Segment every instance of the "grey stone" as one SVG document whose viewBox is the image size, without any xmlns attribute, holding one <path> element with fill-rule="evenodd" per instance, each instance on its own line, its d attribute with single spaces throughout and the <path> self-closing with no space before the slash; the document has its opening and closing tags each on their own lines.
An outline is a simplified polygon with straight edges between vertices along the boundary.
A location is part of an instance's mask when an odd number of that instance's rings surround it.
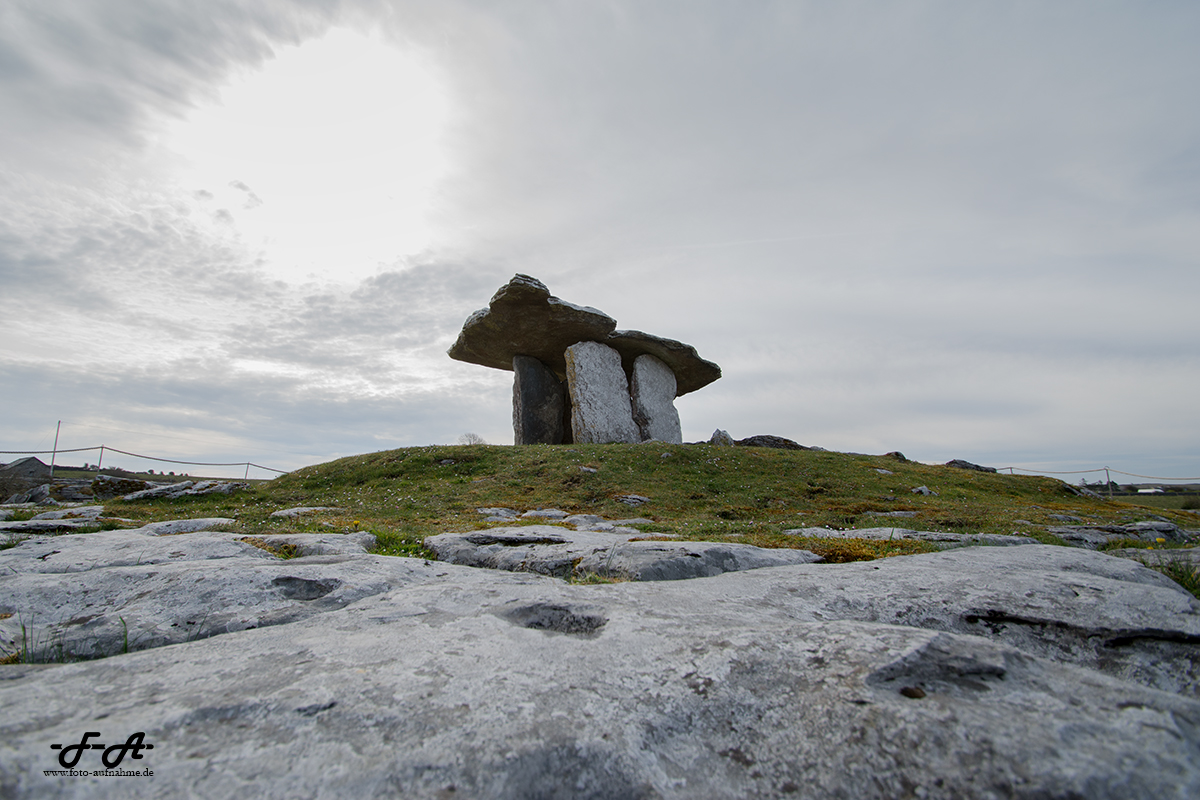
<svg viewBox="0 0 1200 800">
<path fill-rule="evenodd" d="M 832 539 L 913 540 L 953 546 L 987 545 L 1002 546 L 1038 544 L 1037 540 L 1026 536 L 987 534 L 965 534 L 935 531 L 922 531 L 891 527 L 864 528 L 840 530 L 818 527 L 784 530 L 784 535 Z"/>
<path fill-rule="evenodd" d="M 1080 518 L 1074 516 L 1062 514 L 1048 514 L 1048 518 L 1059 522 L 1076 523 L 1083 522 Z"/>
<path fill-rule="evenodd" d="M 566 401 L 566 390 L 564 384 L 549 368 L 536 358 L 517 354 L 513 359 L 512 366 L 514 373 L 513 396 L 513 413 L 514 443 L 518 445 L 537 444 L 559 444 L 564 442 Z"/>
<path fill-rule="evenodd" d="M 734 446 L 735 442 L 732 438 L 726 431 L 720 429 L 716 429 L 710 438 L 709 444 L 719 446 Z"/>
<path fill-rule="evenodd" d="M 998 472 L 995 468 L 987 467 L 983 466 L 959 459 L 955 459 L 946 463 L 946 466 L 962 469 L 992 473 Z"/>
<path fill-rule="evenodd" d="M 156 522 L 147 524 L 135 530 L 148 535 L 157 536 L 164 536 L 208 530 L 233 525 L 237 521 L 229 518 L 199 518 Z"/>
<path fill-rule="evenodd" d="M 29 504 L 45 505 L 54 503 L 51 497 L 50 488 L 50 484 L 42 484 L 17 493 L 6 499 L 6 504 L 14 505 Z"/>
<path fill-rule="evenodd" d="M 632 541 L 654 535 L 612 525 L 605 531 L 538 526 L 526 526 L 441 534 L 426 538 L 424 545 L 436 553 L 439 560 L 459 565 L 567 577 L 592 573 L 631 580 L 672 580 L 710 576 L 724 572 L 817 561 L 819 557 L 804 550 L 759 548 L 748 545 L 702 542 Z"/>
<path fill-rule="evenodd" d="M 630 381 L 630 393 L 633 417 L 643 441 L 654 440 L 669 443 L 683 443 L 678 413 L 673 402 L 676 395 L 676 379 L 670 368 L 662 361 L 652 355 L 640 355 L 634 360 Z"/>
<path fill-rule="evenodd" d="M 876 468 L 875 471 L 879 474 L 886 475 L 890 475 L 895 474 L 891 471 L 886 469 L 880 468 Z"/>
<path fill-rule="evenodd" d="M 571 304 L 550 295 L 548 288 L 534 277 L 518 274 L 492 297 L 487 308 L 474 312 L 466 321 L 456 341 L 447 353 L 453 359 L 504 370 L 512 370 L 514 356 L 522 355 L 537 359 L 561 377 L 566 375 L 565 350 L 579 341 L 602 341 L 616 326 L 615 320 L 596 309 Z"/>
<path fill-rule="evenodd" d="M 912 493 L 926 496 L 937 495 L 937 492 L 932 491 L 926 486 L 922 485 L 911 490 Z"/>
<path fill-rule="evenodd" d="M 509 508 L 499 507 L 482 507 L 476 509 L 477 513 L 493 517 L 502 517 L 511 519 L 515 519 L 519 515 L 517 511 Z"/>
<path fill-rule="evenodd" d="M 568 389 L 570 397 L 573 441 L 577 443 L 635 443 L 641 441 L 640 433 L 633 420 L 627 380 L 616 351 L 604 345 L 588 341 L 572 345 L 565 350 Z"/>
<path fill-rule="evenodd" d="M 193 487 L 196 483 L 190 480 L 176 483 L 169 483 L 152 486 L 148 488 L 125 494 L 122 499 L 131 501 L 137 500 L 176 496 Z"/>
<path fill-rule="evenodd" d="M 70 531 L 96 525 L 96 520 L 84 518 L 82 519 L 50 519 L 0 522 L 0 531 L 15 533 L 30 533 L 41 532 Z"/>
<path fill-rule="evenodd" d="M 275 518 L 295 518 L 324 511 L 335 511 L 340 509 L 333 507 L 295 507 L 272 512 L 268 517 Z"/>
<path fill-rule="evenodd" d="M 1082 527 L 1049 527 L 1047 531 L 1057 536 L 1070 545 L 1095 550 L 1111 541 L 1127 537 L 1122 534 L 1117 534 L 1098 529 Z"/>
<path fill-rule="evenodd" d="M 580 472 L 588 474 L 593 474 L 598 472 L 598 469 L 596 468 L 585 466 L 580 466 L 579 469 Z"/>
<path fill-rule="evenodd" d="M 623 495 L 619 495 L 614 497 L 615 500 L 624 504 L 632 506 L 639 506 L 651 502 L 651 498 L 635 494 L 627 494 Z"/>
<path fill-rule="evenodd" d="M 230 632 L 285 623 L 334 609 L 412 581 L 435 580 L 438 572 L 415 560 L 368 555 L 365 550 L 375 543 L 371 533 L 267 535 L 257 540 L 275 547 L 288 543 L 300 549 L 301 557 L 286 560 L 250 543 L 248 536 L 203 532 L 162 539 L 134 531 L 111 531 L 92 534 L 31 538 L 0 554 L 0 612 L 14 615 L 0 621 L 0 639 L 6 653 L 21 646 L 21 624 L 26 625 L 26 643 L 35 657 L 55 660 L 95 658 L 189 641 Z"/>
<path fill-rule="evenodd" d="M 1160 538 L 1167 542 L 1182 543 L 1193 541 L 1200 536 L 1200 532 L 1184 530 L 1171 523 L 1162 521 L 1145 521 L 1121 525 L 1106 525 L 1102 524 L 1071 526 L 1051 526 L 1046 530 L 1073 545 L 1095 549 L 1110 542 L 1122 539 L 1134 539 L 1153 544 Z"/>
<path fill-rule="evenodd" d="M 651 520 L 640 518 L 625 520 L 615 520 L 609 521 L 598 515 L 588 515 L 573 515 L 565 518 L 561 521 L 572 526 L 577 530 L 616 533 L 632 536 L 643 535 L 636 529 L 628 526 L 636 524 L 654 524 Z M 656 536 L 669 536 L 667 534 L 653 534 Z M 675 538 L 674 535 L 669 535 L 670 538 Z"/>
<path fill-rule="evenodd" d="M 226 495 L 249 488 L 249 484 L 244 482 L 230 481 L 201 481 L 173 496 L 193 496 L 215 494 L 222 494 Z"/>
<path fill-rule="evenodd" d="M 604 518 L 600 515 L 582 514 L 565 516 L 561 521 L 577 528 L 587 528 L 587 526 L 605 522 Z"/>
<path fill-rule="evenodd" d="M 567 513 L 559 509 L 549 508 L 551 509 L 545 509 L 531 510 L 521 514 L 521 518 L 535 518 L 557 520 L 561 520 L 567 517 Z"/>
<path fill-rule="evenodd" d="M 721 377 L 721 368 L 716 364 L 701 358 L 693 346 L 677 341 L 634 330 L 618 330 L 599 340 L 619 352 L 625 372 L 631 375 L 636 360 L 639 356 L 650 355 L 661 361 L 671 370 L 676 380 L 676 397 L 698 390 Z"/>
<path fill-rule="evenodd" d="M 95 520 L 103 514 L 104 510 L 102 506 L 91 505 L 93 506 L 80 506 L 39 513 L 31 518 L 31 520 L 49 520 L 80 519 Z"/>
<path fill-rule="evenodd" d="M 272 547 L 283 545 L 289 545 L 299 550 L 299 557 L 337 555 L 358 555 L 368 553 L 377 544 L 375 535 L 367 531 L 358 531 L 343 534 L 323 533 L 267 534 L 251 537 L 239 534 L 210 534 L 219 538 L 232 537 L 247 543 L 252 539 L 262 542 Z"/>
<path fill-rule="evenodd" d="M 792 440 L 782 437 L 771 435 L 756 435 L 734 442 L 739 446 L 743 446 L 762 447 L 780 449 L 803 450 L 811 449 L 804 446 Z"/>
<path fill-rule="evenodd" d="M 39 669 L 32 665 L 0 666 L 0 783 L 5 797 L 128 796 L 131 786 L 151 797 L 690 797 L 925 798 L 993 797 L 1190 798 L 1200 794 L 1200 705 L 1193 689 L 1166 690 L 1195 668 L 1196 600 L 1137 563 L 1079 550 L 1037 547 L 983 548 L 843 565 L 797 565 L 730 573 L 702 580 L 573 586 L 549 579 L 404 559 L 358 556 L 295 575 L 296 563 L 261 559 L 264 591 L 298 609 L 327 608 L 293 621 L 96 661 Z M 44 775 L 59 766 L 48 742 L 77 742 L 83 731 L 101 731 L 107 745 L 140 730 L 154 746 L 136 765 L 155 770 L 154 779 L 91 780 Z M 374 558 L 387 575 L 372 579 L 391 587 L 336 608 L 328 599 L 344 588 L 305 601 L 324 590 L 336 564 L 366 565 Z M 86 753 L 80 768 L 99 768 L 99 751 Z"/>
<path fill-rule="evenodd" d="M 729 572 L 797 564 L 815 563 L 824 560 L 810 551 L 795 549 L 770 549 L 741 544 L 698 542 L 628 541 L 613 546 L 602 552 L 594 552 L 582 558 L 575 570 L 581 574 L 590 573 L 639 581 L 667 581 L 709 577 Z"/>
<path fill-rule="evenodd" d="M 125 495 L 139 491 L 154 488 L 149 482 L 136 479 L 99 474 L 93 480 L 91 485 L 94 497 L 98 499 L 106 499 Z"/>
<path fill-rule="evenodd" d="M 911 518 L 916 516 L 917 512 L 915 511 L 888 511 L 884 512 L 878 511 L 870 511 L 864 512 L 864 516 L 882 516 L 900 518 Z"/>
</svg>

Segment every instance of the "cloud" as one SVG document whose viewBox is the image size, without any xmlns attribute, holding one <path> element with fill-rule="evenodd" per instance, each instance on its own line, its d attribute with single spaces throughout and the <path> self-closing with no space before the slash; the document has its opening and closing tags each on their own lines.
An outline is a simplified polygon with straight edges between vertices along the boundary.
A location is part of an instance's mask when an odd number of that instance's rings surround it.
<svg viewBox="0 0 1200 800">
<path fill-rule="evenodd" d="M 247 196 L 243 209 L 253 209 L 263 204 L 262 199 L 257 195 L 242 181 L 236 180 L 230 182 L 229 186 L 245 193 Z M 211 197 L 210 193 L 208 196 Z"/>
<path fill-rule="evenodd" d="M 1187 399 L 1199 390 L 1196 354 L 1200 199 L 1200 111 L 1191 100 L 1200 63 L 1191 38 L 1200 10 L 1187 5 L 1010 4 L 1002 9 L 943 2 L 915 5 L 660 3 L 482 4 L 451 2 L 104 3 L 15 2 L 0 16 L 0 195 L 0 362 L 10 378 L 2 438 L 17 442 L 66 394 L 90 397 L 98 420 L 111 427 L 206 431 L 235 449 L 272 448 L 297 459 L 455 438 L 466 430 L 507 441 L 509 374 L 452 362 L 443 354 L 464 319 L 516 271 L 539 276 L 563 299 L 600 308 L 626 326 L 688 341 L 724 368 L 723 380 L 679 401 L 686 435 L 775 433 L 826 447 L 880 452 L 900 448 L 914 458 L 1061 462 L 1122 457 L 1133 469 L 1199 472 L 1197 430 Z M 378 264 L 378 274 L 352 284 L 276 282 L 237 225 L 269 195 L 247 172 L 202 191 L 166 185 L 170 166 L 154 143 L 162 123 L 217 95 L 224 81 L 335 25 L 378 28 L 396 45 L 422 49 L 444 70 L 453 106 L 445 142 L 453 174 L 436 189 L 439 240 L 424 253 Z"/>
</svg>

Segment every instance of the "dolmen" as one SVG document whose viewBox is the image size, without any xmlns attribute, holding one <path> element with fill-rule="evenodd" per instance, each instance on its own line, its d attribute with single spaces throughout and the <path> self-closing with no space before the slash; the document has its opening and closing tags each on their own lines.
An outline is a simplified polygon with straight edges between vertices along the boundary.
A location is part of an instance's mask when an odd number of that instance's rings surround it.
<svg viewBox="0 0 1200 800">
<path fill-rule="evenodd" d="M 682 443 L 682 434 L 674 398 L 704 387 L 722 376 L 718 365 L 700 357 L 693 346 L 634 330 L 616 330 L 616 320 L 594 308 L 572 304 L 551 295 L 547 287 L 534 277 L 518 274 L 492 297 L 487 307 L 470 314 L 448 355 L 453 359 L 514 372 L 513 419 L 515 444 L 598 443 L 656 441 Z"/>
</svg>

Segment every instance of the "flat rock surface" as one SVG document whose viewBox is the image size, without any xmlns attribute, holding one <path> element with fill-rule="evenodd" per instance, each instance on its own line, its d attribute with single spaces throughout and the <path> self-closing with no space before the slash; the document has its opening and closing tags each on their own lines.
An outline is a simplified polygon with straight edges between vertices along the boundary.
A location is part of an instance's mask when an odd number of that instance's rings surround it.
<svg viewBox="0 0 1200 800">
<path fill-rule="evenodd" d="M 1200 531 L 1183 529 L 1172 523 L 1168 522 L 1150 520 L 1120 525 L 1085 524 L 1081 525 L 1055 526 L 1047 527 L 1048 531 L 1072 545 L 1092 549 L 1096 549 L 1111 542 L 1123 539 L 1133 539 L 1153 544 L 1159 541 L 1175 543 L 1193 542 L 1200 538 Z"/>
<path fill-rule="evenodd" d="M 21 644 L 23 623 L 36 651 L 47 657 L 94 658 L 208 637 L 227 632 L 294 621 L 409 582 L 429 579 L 436 575 L 420 561 L 367 555 L 366 548 L 375 543 L 372 534 L 295 534 L 254 537 L 267 546 L 295 545 L 302 557 L 286 560 L 250 543 L 250 537 L 234 534 L 195 533 L 161 539 L 134 531 L 111 531 L 92 534 L 33 538 L 0 554 L 0 612 L 14 615 L 0 621 L 0 635 L 7 653 Z"/>
<path fill-rule="evenodd" d="M 989 534 L 960 534 L 951 532 L 923 531 L 894 527 L 881 527 L 838 530 L 819 527 L 798 528 L 784 531 L 787 535 L 832 539 L 846 539 L 857 538 L 877 540 L 916 540 L 952 546 L 983 545 L 1002 546 L 1036 544 L 1037 540 L 1026 536 Z"/>
<path fill-rule="evenodd" d="M 561 577 L 591 573 L 611 577 L 642 581 L 677 580 L 717 575 L 726 572 L 819 561 L 819 556 L 804 550 L 760 548 L 748 545 L 711 542 L 635 541 L 654 535 L 612 525 L 608 530 L 595 530 L 596 522 L 586 521 L 575 531 L 553 526 L 502 527 L 464 533 L 449 533 L 428 537 L 424 544 L 436 553 L 440 561 L 462 565 L 514 571 L 525 571 Z"/>
<path fill-rule="evenodd" d="M 974 548 L 846 565 L 809 564 L 730 573 L 702 580 L 574 586 L 549 578 L 393 558 L 389 570 L 421 577 L 298 621 L 94 661 L 38 669 L 23 665 L 0 668 L 0 796 L 16 798 L 101 797 L 344 797 L 821 798 L 1194 797 L 1200 794 L 1200 701 L 1154 687 L 1194 661 L 1195 651 L 1161 652 L 1153 644 L 1169 637 L 1179 649 L 1197 633 L 1197 602 L 1160 576 L 1131 561 L 1076 549 L 1034 546 L 1015 548 Z M 139 732 L 155 747 L 120 768 L 151 768 L 153 778 L 51 777 L 62 745 L 78 743 L 86 730 L 109 746 Z M 1126 654 L 1123 664 L 1053 643 L 1085 631 L 1088 645 Z M 1156 674 L 1126 672 L 1132 652 L 1176 663 Z M 98 769 L 101 752 L 87 751 L 78 768 Z M 988 608 L 1014 619 L 978 621 Z"/>
</svg>

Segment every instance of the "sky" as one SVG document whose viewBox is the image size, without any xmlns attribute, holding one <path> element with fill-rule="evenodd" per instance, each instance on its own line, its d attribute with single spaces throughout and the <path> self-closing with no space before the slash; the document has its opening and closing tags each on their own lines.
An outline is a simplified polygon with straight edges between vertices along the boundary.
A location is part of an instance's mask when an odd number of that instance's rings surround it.
<svg viewBox="0 0 1200 800">
<path fill-rule="evenodd" d="M 707 440 L 717 427 L 738 438 L 769 433 L 826 449 L 1059 472 L 1103 468 L 1168 479 L 1200 477 L 1200 47 L 1200 5 L 1192 2 L 708 2 L 704 0 L 245 0 L 8 0 L 0 17 L 0 449 L 19 451 L 100 446 L 178 460 L 255 463 L 283 470 L 388 448 L 455 443 L 464 433 L 511 445 L 511 373 L 457 362 L 445 356 L 464 320 L 517 272 L 537 276 L 561 299 L 602 309 L 625 327 L 685 341 L 723 368 L 723 379 L 677 400 L 685 441 Z M 170 468 L 109 454 L 112 466 Z M 98 452 L 59 456 L 59 463 L 95 462 Z"/>
</svg>

